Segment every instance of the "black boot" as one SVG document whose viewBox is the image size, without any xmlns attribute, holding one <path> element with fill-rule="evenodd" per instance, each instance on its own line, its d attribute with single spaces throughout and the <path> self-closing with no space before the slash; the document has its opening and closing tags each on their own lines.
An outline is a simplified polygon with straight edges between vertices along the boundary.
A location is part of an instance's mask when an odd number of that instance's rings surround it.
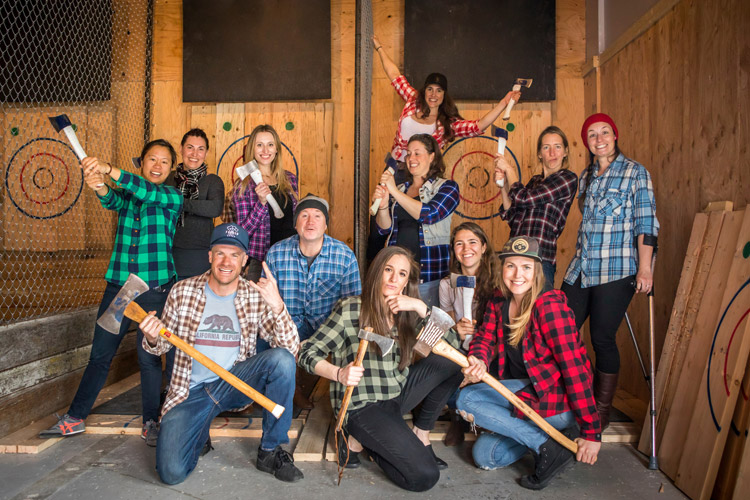
<svg viewBox="0 0 750 500">
<path fill-rule="evenodd" d="M 444 439 L 444 445 L 450 447 L 457 446 L 464 442 L 465 435 L 465 426 L 466 422 L 457 414 L 455 410 L 451 410 L 450 413 L 451 420 L 449 428 Z"/>
<path fill-rule="evenodd" d="M 608 426 L 609 422 L 611 408 L 613 399 L 616 391 L 618 380 L 618 373 L 611 374 L 602 372 L 596 369 L 594 379 L 594 395 L 597 411 L 600 417 L 602 432 Z"/>
<path fill-rule="evenodd" d="M 546 487 L 553 478 L 569 463 L 574 459 L 574 454 L 551 438 L 541 446 L 538 453 L 532 451 L 535 462 L 535 470 L 534 474 L 522 477 L 519 482 L 522 487 L 534 490 L 540 490 Z"/>
</svg>

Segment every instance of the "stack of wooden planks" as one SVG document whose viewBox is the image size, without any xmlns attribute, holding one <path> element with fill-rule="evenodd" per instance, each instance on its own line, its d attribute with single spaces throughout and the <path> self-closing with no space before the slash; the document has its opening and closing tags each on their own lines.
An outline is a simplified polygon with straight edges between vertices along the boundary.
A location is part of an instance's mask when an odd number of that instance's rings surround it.
<svg viewBox="0 0 750 500">
<path fill-rule="evenodd" d="M 747 317 L 750 312 L 750 208 L 733 212 L 731 203 L 710 204 L 706 212 L 696 214 L 656 378 L 657 441 L 659 466 L 692 499 L 709 499 L 716 488 L 716 498 L 747 498 L 740 491 L 748 491 L 750 479 L 750 446 L 746 446 L 749 405 L 748 400 L 750 377 L 748 358 L 750 351 L 750 323 Z M 647 415 L 639 445 L 639 451 L 650 454 L 651 421 Z"/>
</svg>

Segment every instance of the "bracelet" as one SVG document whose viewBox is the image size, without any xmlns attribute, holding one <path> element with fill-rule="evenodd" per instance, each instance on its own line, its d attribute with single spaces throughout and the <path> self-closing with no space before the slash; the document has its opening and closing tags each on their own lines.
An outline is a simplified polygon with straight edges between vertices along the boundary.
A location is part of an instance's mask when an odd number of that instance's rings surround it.
<svg viewBox="0 0 750 500">
<path fill-rule="evenodd" d="M 337 382 L 340 383 L 341 383 L 339 378 L 340 370 L 341 372 L 341 367 L 338 367 L 336 378 Z"/>
<path fill-rule="evenodd" d="M 382 211 L 387 210 L 390 208 L 387 206 L 383 208 L 378 208 L 378 211 Z"/>
</svg>

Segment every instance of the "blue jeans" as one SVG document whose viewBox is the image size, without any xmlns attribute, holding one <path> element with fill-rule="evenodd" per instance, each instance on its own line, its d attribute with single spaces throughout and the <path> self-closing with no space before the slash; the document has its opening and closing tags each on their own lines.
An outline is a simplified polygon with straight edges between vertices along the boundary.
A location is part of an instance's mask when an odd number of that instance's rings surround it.
<svg viewBox="0 0 750 500">
<path fill-rule="evenodd" d="M 554 279 L 556 271 L 556 265 L 550 262 L 546 261 L 542 261 L 542 265 L 543 273 L 550 288 L 554 288 Z"/>
<path fill-rule="evenodd" d="M 432 308 L 433 306 L 440 307 L 439 298 L 439 286 L 440 280 L 438 279 L 429 282 L 423 283 L 419 285 L 419 291 L 421 299 L 428 307 L 428 308 Z"/>
<path fill-rule="evenodd" d="M 156 453 L 156 467 L 162 481 L 167 484 L 176 484 L 182 482 L 194 470 L 203 447 L 209 436 L 211 422 L 221 412 L 244 407 L 253 401 L 223 380 L 219 379 L 206 384 L 201 384 L 191 389 L 187 398 L 165 414 L 161 421 Z M 288 443 L 288 433 L 292 420 L 292 401 L 295 388 L 296 366 L 294 356 L 285 349 L 269 349 L 234 365 L 230 372 L 275 402 L 286 408 L 278 420 L 268 411 L 263 412 L 262 427 L 263 431 L 260 446 L 263 450 L 272 450 L 278 445 Z"/>
<path fill-rule="evenodd" d="M 474 424 L 490 431 L 480 435 L 472 450 L 474 461 L 479 468 L 490 470 L 507 466 L 517 461 L 529 450 L 536 452 L 550 437 L 531 421 L 512 416 L 511 411 L 514 407 L 510 402 L 488 385 L 481 383 L 466 387 L 461 391 L 457 404 L 459 410 L 474 416 Z M 573 425 L 575 420 L 571 410 L 545 419 L 549 423 L 557 429 L 564 429 Z M 529 384 L 529 379 L 507 379 L 501 381 L 510 391 L 516 392 Z"/>
<path fill-rule="evenodd" d="M 123 317 L 119 333 L 114 335 L 96 324 L 89 361 L 68 412 L 72 417 L 85 419 L 90 413 L 95 401 L 106 381 L 113 358 L 121 342 L 131 325 L 131 319 Z M 137 354 L 141 377 L 143 423 L 149 420 L 158 420 L 162 377 L 162 366 L 161 357 L 147 353 L 142 346 L 143 333 L 138 329 L 137 334 Z M 152 289 L 137 297 L 134 301 L 147 311 L 155 310 L 160 316 L 172 285 L 171 283 L 158 289 Z M 120 290 L 121 286 L 107 282 L 97 317 L 102 315 Z M 174 348 L 167 353 L 168 365 L 171 365 L 168 357 L 174 357 Z"/>
</svg>

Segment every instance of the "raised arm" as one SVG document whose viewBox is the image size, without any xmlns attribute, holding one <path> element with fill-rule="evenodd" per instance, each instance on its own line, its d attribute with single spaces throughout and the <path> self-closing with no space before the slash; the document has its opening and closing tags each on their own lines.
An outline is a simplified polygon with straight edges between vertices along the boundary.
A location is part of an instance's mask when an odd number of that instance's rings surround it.
<svg viewBox="0 0 750 500">
<path fill-rule="evenodd" d="M 399 69 L 392 59 L 388 56 L 383 47 L 377 36 L 374 35 L 372 38 L 374 49 L 380 56 L 381 63 L 386 74 L 391 81 L 395 80 L 401 73 Z"/>
<path fill-rule="evenodd" d="M 517 102 L 520 100 L 521 92 L 510 91 L 506 95 L 495 107 L 478 120 L 477 124 L 481 131 L 483 131 L 493 123 L 500 115 L 507 106 L 510 99 L 512 99 Z"/>
</svg>

